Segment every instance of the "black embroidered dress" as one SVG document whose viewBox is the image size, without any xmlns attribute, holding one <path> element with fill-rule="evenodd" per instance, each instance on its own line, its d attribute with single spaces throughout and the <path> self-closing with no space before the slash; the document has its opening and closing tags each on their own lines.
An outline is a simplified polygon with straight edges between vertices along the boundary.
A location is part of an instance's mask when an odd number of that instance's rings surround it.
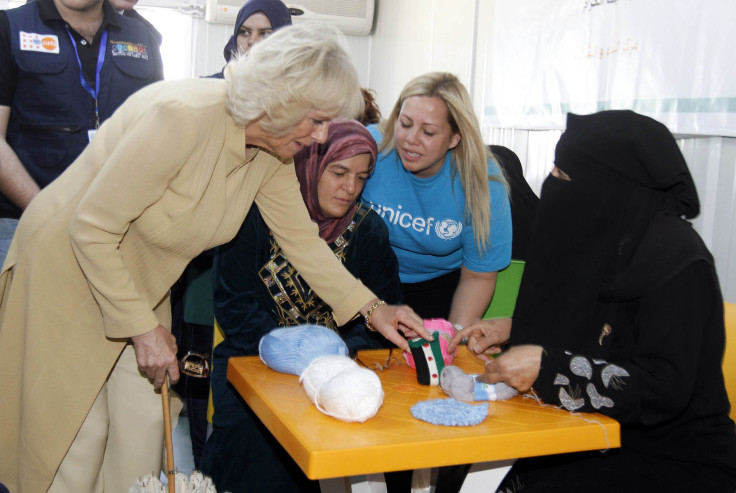
<svg viewBox="0 0 736 493">
<path fill-rule="evenodd" d="M 545 182 L 536 215 L 525 273 L 516 307 L 510 345 L 533 344 L 544 347 L 539 375 L 532 387 L 543 401 L 573 412 L 599 412 L 617 419 L 621 425 L 621 449 L 568 455 L 519 461 L 504 486 L 521 492 L 718 491 L 733 493 L 736 488 L 736 437 L 721 369 L 724 346 L 723 301 L 713 259 L 699 236 L 685 219 L 696 217 L 700 203 L 690 174 L 676 142 L 663 124 L 629 111 L 609 111 L 591 115 L 568 115 L 568 126 L 556 148 L 555 164 L 570 180 L 550 175 Z"/>
</svg>

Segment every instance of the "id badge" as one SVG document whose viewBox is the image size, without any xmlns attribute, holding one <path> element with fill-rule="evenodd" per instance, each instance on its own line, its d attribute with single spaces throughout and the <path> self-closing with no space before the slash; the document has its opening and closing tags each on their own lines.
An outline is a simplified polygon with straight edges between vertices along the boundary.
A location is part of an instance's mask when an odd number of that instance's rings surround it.
<svg viewBox="0 0 736 493">
<path fill-rule="evenodd" d="M 97 129 L 91 129 L 89 130 L 88 131 L 88 138 L 90 142 L 91 142 L 97 131 Z"/>
</svg>

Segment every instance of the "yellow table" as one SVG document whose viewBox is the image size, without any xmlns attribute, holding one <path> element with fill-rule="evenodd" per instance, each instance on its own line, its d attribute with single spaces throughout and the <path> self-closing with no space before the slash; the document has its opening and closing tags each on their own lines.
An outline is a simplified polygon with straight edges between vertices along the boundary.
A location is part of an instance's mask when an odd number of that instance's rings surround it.
<svg viewBox="0 0 736 493">
<path fill-rule="evenodd" d="M 263 364 L 258 357 L 236 357 L 230 359 L 227 376 L 249 405 L 311 480 L 460 464 L 505 461 L 526 457 L 620 447 L 619 424 L 614 420 L 599 414 L 574 414 L 549 406 L 544 406 L 532 399 L 518 396 L 507 401 L 490 402 L 488 417 L 480 425 L 465 427 L 448 427 L 433 425 L 414 418 L 409 410 L 418 401 L 448 397 L 438 388 L 418 384 L 414 370 L 407 366 L 397 349 L 394 354 L 400 356 L 401 364 L 377 373 L 382 382 L 385 395 L 384 403 L 375 417 L 364 423 L 346 423 L 320 413 L 305 394 L 296 376 L 273 371 Z M 483 373 L 483 365 L 462 346 L 454 364 L 469 373 Z M 364 363 L 385 363 L 389 350 L 360 351 L 359 356 Z"/>
</svg>

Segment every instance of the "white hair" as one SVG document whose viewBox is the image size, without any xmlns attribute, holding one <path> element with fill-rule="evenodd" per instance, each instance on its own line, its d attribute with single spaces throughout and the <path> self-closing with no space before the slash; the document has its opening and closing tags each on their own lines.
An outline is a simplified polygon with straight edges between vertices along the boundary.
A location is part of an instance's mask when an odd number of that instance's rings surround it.
<svg viewBox="0 0 736 493">
<path fill-rule="evenodd" d="M 364 105 L 356 71 L 344 46 L 344 37 L 336 28 L 314 23 L 307 23 L 282 28 L 229 63 L 225 69 L 225 78 L 228 84 L 226 104 L 227 110 L 237 124 L 244 127 L 258 120 L 264 131 L 276 136 L 284 135 L 307 116 L 313 110 L 325 111 L 335 117 L 355 118 L 362 113 Z"/>
</svg>

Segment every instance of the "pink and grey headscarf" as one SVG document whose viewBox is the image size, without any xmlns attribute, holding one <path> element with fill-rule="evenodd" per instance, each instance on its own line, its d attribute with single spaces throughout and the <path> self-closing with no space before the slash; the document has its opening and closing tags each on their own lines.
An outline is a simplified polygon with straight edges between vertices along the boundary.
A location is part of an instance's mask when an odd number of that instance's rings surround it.
<svg viewBox="0 0 736 493">
<path fill-rule="evenodd" d="M 337 119 L 330 122 L 327 139 L 324 144 L 314 143 L 308 148 L 302 150 L 294 158 L 295 170 L 300 183 L 302 196 L 313 221 L 319 225 L 319 236 L 329 243 L 333 242 L 348 226 L 360 204 L 358 198 L 346 215 L 341 218 L 334 218 L 326 216 L 319 205 L 318 192 L 318 183 L 328 164 L 346 159 L 361 154 L 367 154 L 371 155 L 369 174 L 373 171 L 376 162 L 377 146 L 375 141 L 367 129 L 360 123 L 354 120 Z"/>
</svg>

